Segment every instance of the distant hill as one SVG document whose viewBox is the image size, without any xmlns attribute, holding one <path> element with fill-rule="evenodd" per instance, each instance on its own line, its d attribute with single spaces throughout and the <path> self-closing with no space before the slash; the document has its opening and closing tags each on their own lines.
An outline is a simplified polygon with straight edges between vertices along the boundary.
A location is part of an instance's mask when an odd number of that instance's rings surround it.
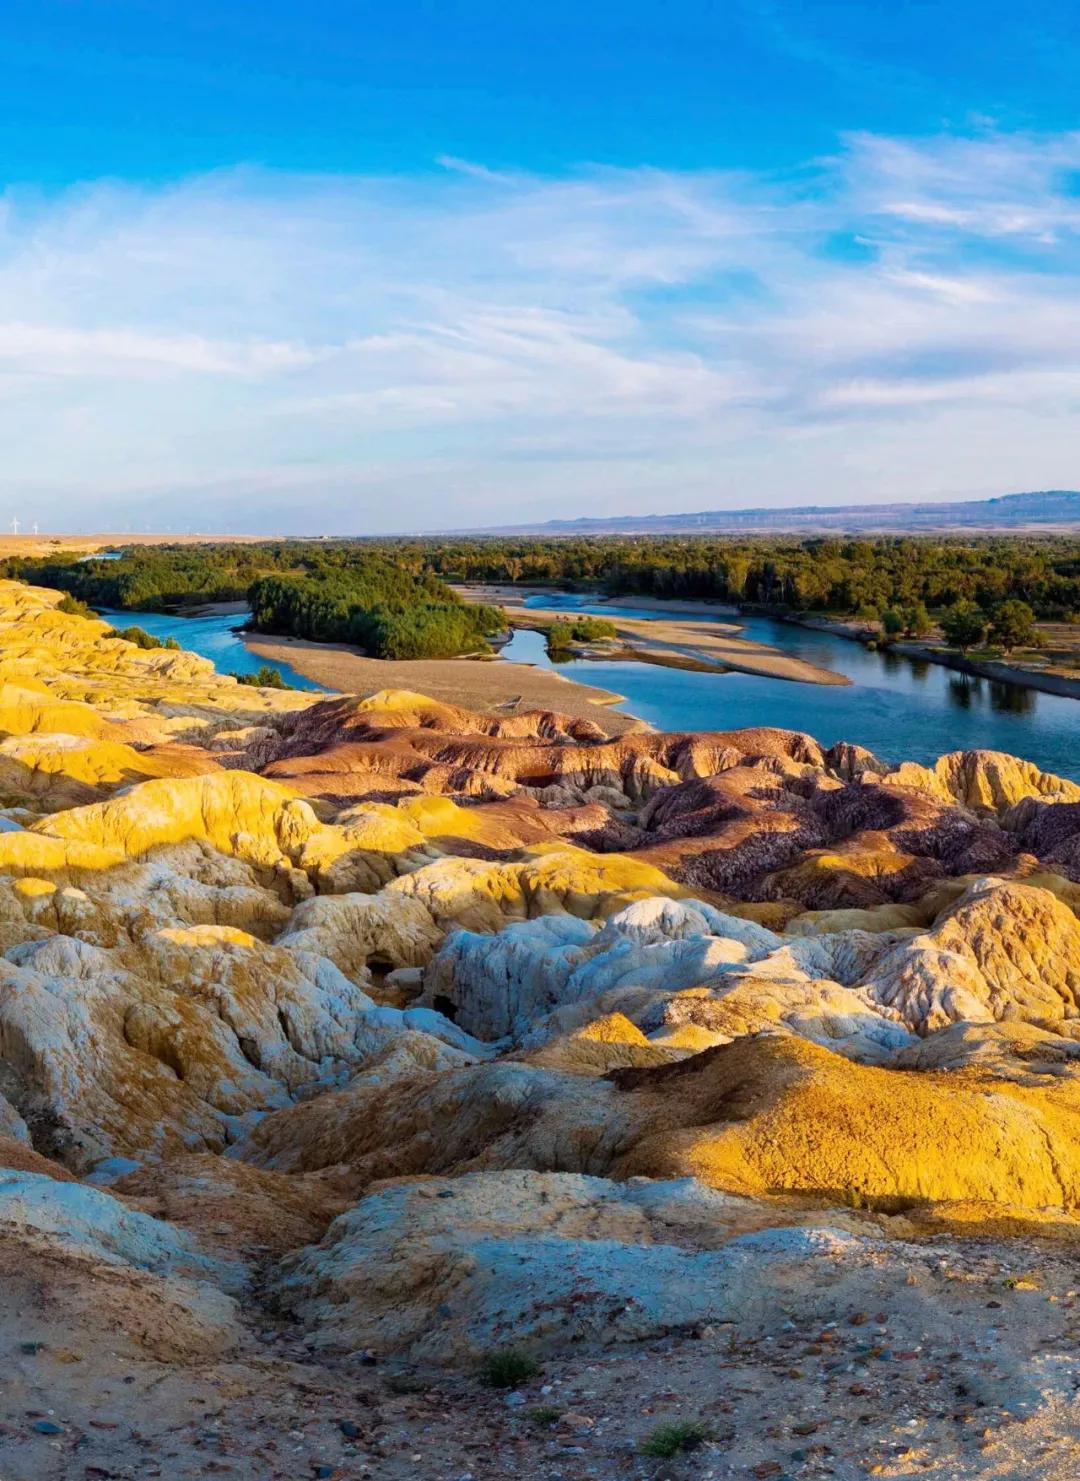
<svg viewBox="0 0 1080 1481">
<path fill-rule="evenodd" d="M 956 530 L 1060 529 L 1080 527 L 1080 490 L 1053 490 L 1011 494 L 979 501 L 898 503 L 833 506 L 797 505 L 775 508 L 752 508 L 691 513 L 552 520 L 543 523 L 493 527 L 471 533 L 548 535 L 663 534 L 859 531 L 922 532 Z"/>
</svg>

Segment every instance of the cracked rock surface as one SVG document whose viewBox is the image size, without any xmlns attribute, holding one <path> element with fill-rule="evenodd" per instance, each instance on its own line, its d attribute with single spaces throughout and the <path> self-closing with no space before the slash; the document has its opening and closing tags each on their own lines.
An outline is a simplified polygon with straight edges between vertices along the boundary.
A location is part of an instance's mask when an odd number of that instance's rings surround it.
<svg viewBox="0 0 1080 1481">
<path fill-rule="evenodd" d="M 1080 788 L 1021 759 L 979 750 L 894 766 L 849 743 L 826 750 L 796 729 L 607 736 L 595 723 L 547 712 L 482 715 L 402 690 L 327 698 L 239 686 L 190 653 L 135 648 L 99 622 L 58 611 L 58 594 L 0 582 L 0 1230 L 0 1472 L 4 1477 L 499 1478 L 817 1477 L 1074 1478 L 1080 1474 L 1080 1281 Z M 653 1430 L 682 1423 L 688 1444 L 669 1460 L 645 1453 Z"/>
</svg>

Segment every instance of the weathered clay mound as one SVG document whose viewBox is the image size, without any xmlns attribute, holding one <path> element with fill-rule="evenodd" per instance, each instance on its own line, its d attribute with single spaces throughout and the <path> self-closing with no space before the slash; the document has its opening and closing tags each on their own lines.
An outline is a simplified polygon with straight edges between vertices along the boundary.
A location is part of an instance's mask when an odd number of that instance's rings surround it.
<svg viewBox="0 0 1080 1481">
<path fill-rule="evenodd" d="M 929 767 L 887 764 L 861 748 L 776 729 L 614 736 L 551 712 L 478 714 L 404 690 L 322 699 L 237 685 L 191 655 L 136 649 L 98 622 L 57 611 L 57 594 L 0 582 L 0 1272 L 11 1297 L 0 1330 L 28 1395 L 27 1362 L 47 1362 L 54 1393 L 76 1394 L 67 1366 L 85 1373 L 81 1434 L 56 1438 L 61 1474 L 78 1474 L 101 1392 L 114 1396 L 130 1376 L 203 1363 L 179 1402 L 201 1416 L 208 1387 L 240 1403 L 262 1383 L 283 1406 L 282 1437 L 237 1474 L 270 1477 L 307 1421 L 289 1405 L 316 1370 L 335 1421 L 300 1470 L 357 1459 L 381 1475 L 390 1449 L 341 1412 L 341 1396 L 386 1362 L 468 1368 L 507 1346 L 524 1345 L 550 1363 L 632 1361 L 641 1344 L 690 1344 L 723 1357 L 709 1391 L 727 1393 L 740 1344 L 763 1343 L 770 1386 L 807 1357 L 785 1344 L 828 1348 L 840 1323 L 898 1324 L 913 1352 L 938 1340 L 955 1353 L 992 1313 L 987 1350 L 1006 1332 L 1013 1368 L 988 1372 L 981 1347 L 965 1377 L 992 1404 L 1071 1394 L 1076 1355 L 1045 1356 L 1046 1332 L 1069 1342 L 1070 1268 L 1048 1304 L 1027 1268 L 1080 1235 L 1080 788 L 998 752 L 958 752 Z M 192 1475 L 232 1464 L 198 1422 Z M 963 1402 L 932 1367 L 918 1379 L 941 1407 Z M 845 1395 L 866 1387 L 864 1351 L 841 1363 Z M 96 1451 L 86 1474 L 141 1474 Z M 637 1474 L 626 1452 L 605 1476 Z M 622 1385 L 651 1404 L 630 1367 Z"/>
</svg>

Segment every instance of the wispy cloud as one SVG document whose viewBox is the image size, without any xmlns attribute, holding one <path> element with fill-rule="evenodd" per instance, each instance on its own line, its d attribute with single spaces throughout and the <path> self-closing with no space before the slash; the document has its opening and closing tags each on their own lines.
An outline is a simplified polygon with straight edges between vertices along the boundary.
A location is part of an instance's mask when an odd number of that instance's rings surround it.
<svg viewBox="0 0 1080 1481">
<path fill-rule="evenodd" d="M 283 530 L 377 531 L 606 510 L 969 494 L 1076 482 L 1076 421 L 1080 408 L 1080 137 L 985 133 L 909 141 L 860 135 L 792 177 L 592 169 L 556 179 L 504 173 L 449 158 L 422 178 L 285 177 L 242 168 L 151 190 L 102 182 L 48 197 L 12 191 L 0 201 L 0 419 L 8 503 L 56 527 L 149 526 Z"/>
</svg>

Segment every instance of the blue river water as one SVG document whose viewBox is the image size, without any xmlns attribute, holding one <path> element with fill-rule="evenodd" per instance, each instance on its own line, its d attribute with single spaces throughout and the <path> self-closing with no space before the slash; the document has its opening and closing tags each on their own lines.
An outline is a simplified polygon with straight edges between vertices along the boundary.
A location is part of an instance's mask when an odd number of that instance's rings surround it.
<svg viewBox="0 0 1080 1481">
<path fill-rule="evenodd" d="M 616 708 L 634 714 L 663 730 L 724 729 L 761 724 L 804 730 L 826 745 L 845 739 L 866 746 L 885 760 L 928 762 L 947 751 L 980 747 L 1005 751 L 1034 761 L 1043 769 L 1080 781 L 1080 701 L 962 675 L 943 667 L 885 652 L 874 652 L 850 640 L 761 617 L 717 619 L 740 622 L 744 635 L 820 666 L 834 669 L 852 679 L 849 686 L 819 686 L 734 673 L 717 674 L 630 662 L 575 660 L 552 664 L 540 634 L 519 629 L 502 651 L 506 658 L 553 668 L 572 679 L 610 689 L 626 697 Z M 185 617 L 167 614 L 105 611 L 101 614 L 118 628 L 137 624 L 156 637 L 176 637 L 183 647 L 211 659 L 220 672 L 254 673 L 262 661 L 247 649 L 237 631 L 243 617 L 237 614 Z M 570 594 L 552 593 L 528 601 L 528 605 L 613 616 L 613 605 Z M 296 687 L 314 691 L 322 689 L 285 663 L 280 665 L 283 679 Z M 617 607 L 620 615 L 654 618 L 665 614 L 624 605 Z"/>
<path fill-rule="evenodd" d="M 135 626 L 160 639 L 174 637 L 183 648 L 210 659 L 220 673 L 244 674 L 255 673 L 266 663 L 246 647 L 238 631 L 244 619 L 244 613 L 218 614 L 186 617 L 173 614 L 97 609 L 99 615 L 118 629 Z M 274 663 L 284 681 L 295 688 L 323 692 L 325 687 L 313 682 L 285 663 Z"/>
<path fill-rule="evenodd" d="M 762 617 L 720 617 L 716 620 L 740 623 L 741 634 L 814 664 L 844 673 L 852 682 L 849 686 L 815 685 L 730 672 L 721 675 L 635 663 L 582 660 L 550 664 L 541 635 L 519 630 L 503 656 L 553 667 L 570 678 L 608 688 L 627 697 L 617 708 L 637 715 L 661 729 L 728 729 L 759 724 L 807 731 L 826 746 L 843 739 L 868 747 L 884 760 L 929 762 L 947 751 L 976 748 L 1001 750 L 1033 760 L 1043 769 L 1080 781 L 1080 701 L 957 673 L 942 666 L 869 649 L 851 640 Z M 621 604 L 599 603 L 571 594 L 549 594 L 527 600 L 526 605 L 611 616 L 655 618 L 665 614 Z"/>
</svg>

